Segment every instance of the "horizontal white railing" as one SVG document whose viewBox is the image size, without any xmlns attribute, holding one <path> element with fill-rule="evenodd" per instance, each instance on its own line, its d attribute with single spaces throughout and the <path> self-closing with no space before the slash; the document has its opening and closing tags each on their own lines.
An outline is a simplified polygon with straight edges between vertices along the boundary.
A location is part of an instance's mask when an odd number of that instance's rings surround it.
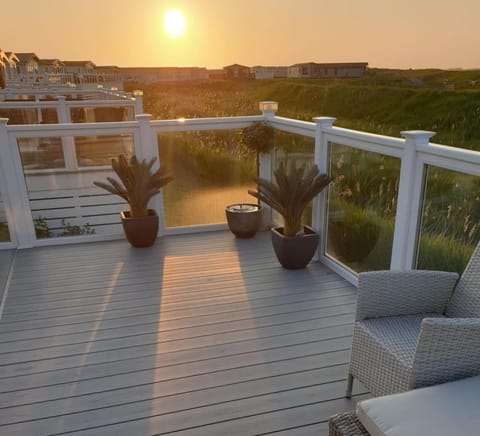
<svg viewBox="0 0 480 436">
<path fill-rule="evenodd" d="M 128 99 L 120 99 L 98 100 L 76 100 L 66 101 L 65 105 L 70 108 L 109 107 L 126 107 L 130 106 L 134 107 L 135 100 L 133 97 Z M 9 101 L 7 102 L 0 102 L 0 109 L 31 109 L 54 108 L 58 107 L 58 101 L 35 101 L 15 102 Z"/>
<path fill-rule="evenodd" d="M 327 172 L 329 163 L 329 145 L 333 143 L 398 158 L 401 162 L 397 206 L 391 264 L 391 269 L 409 269 L 413 266 L 421 214 L 421 200 L 424 188 L 425 168 L 430 165 L 476 176 L 480 176 L 480 152 L 455 148 L 428 142 L 433 132 L 415 131 L 402 132 L 403 138 L 395 138 L 351 130 L 333 126 L 335 118 L 319 117 L 310 122 L 279 117 L 270 111 L 257 116 L 163 120 L 152 120 L 150 115 L 137 115 L 135 121 L 103 123 L 32 125 L 8 125 L 4 119 L 0 126 L 0 160 L 2 191 L 13 240 L 20 248 L 38 245 L 71 242 L 65 238 L 40 241 L 36 240 L 31 218 L 30 202 L 25 181 L 24 175 L 38 176 L 45 173 L 86 174 L 90 172 L 107 170 L 107 168 L 89 167 L 66 169 L 34 170 L 24 171 L 16 143 L 19 138 L 62 137 L 120 135 L 132 135 L 135 152 L 140 159 L 158 158 L 157 134 L 164 132 L 182 132 L 204 130 L 241 129 L 258 120 L 265 120 L 276 129 L 316 139 L 314 160 L 322 172 Z M 326 192 L 322 192 L 315 202 L 313 212 L 313 226 L 325 233 L 328 207 Z M 319 259 L 355 284 L 356 278 L 355 274 L 325 254 L 325 234 L 319 250 Z M 163 220 L 163 202 L 161 195 L 153 201 L 161 219 L 161 234 L 205 230 L 220 226 L 206 226 L 170 229 L 166 229 Z M 261 177 L 270 178 L 272 173 L 271 156 L 263 156 L 261 163 Z M 85 235 L 74 239 L 76 241 L 106 239 L 101 235 Z M 95 203 L 88 195 L 85 201 Z"/>
<path fill-rule="evenodd" d="M 208 118 L 185 119 L 167 120 L 152 120 L 150 124 L 151 128 L 156 132 L 181 132 L 205 130 L 223 130 L 243 128 L 248 126 L 254 122 L 264 120 L 264 116 L 247 116 L 243 117 Z"/>
<path fill-rule="evenodd" d="M 126 119 L 133 119 L 135 115 L 143 113 L 143 101 L 141 92 L 127 93 L 122 91 L 98 90 L 94 94 L 76 91 L 73 93 L 65 92 L 69 97 L 89 97 L 81 100 L 67 100 L 67 96 L 54 93 L 56 100 L 42 100 L 47 94 L 36 94 L 32 96 L 31 93 L 24 94 L 30 98 L 34 97 L 36 100 L 23 100 L 19 99 L 15 101 L 10 100 L 6 101 L 2 101 L 2 99 L 12 99 L 19 98 L 22 94 L 17 93 L 7 90 L 7 92 L 0 92 L 0 110 L 25 110 L 28 114 L 28 122 L 34 124 L 44 122 L 43 118 L 42 109 L 56 110 L 57 118 L 59 123 L 72 123 L 72 109 L 84 109 L 84 112 L 86 120 L 95 122 L 95 114 L 87 110 L 98 108 L 127 108 Z"/>
<path fill-rule="evenodd" d="M 40 88 L 22 87 L 12 88 L 8 87 L 4 89 L 0 89 L 0 100 L 24 100 L 25 98 L 38 99 L 46 98 L 48 96 L 55 96 L 68 95 L 77 98 L 87 98 L 93 95 L 103 98 L 121 98 L 123 91 L 101 87 L 97 87 L 89 89 L 78 89 L 74 87 L 62 86 L 52 86 L 47 88 Z M 123 93 L 128 96 L 129 93 Z"/>
</svg>

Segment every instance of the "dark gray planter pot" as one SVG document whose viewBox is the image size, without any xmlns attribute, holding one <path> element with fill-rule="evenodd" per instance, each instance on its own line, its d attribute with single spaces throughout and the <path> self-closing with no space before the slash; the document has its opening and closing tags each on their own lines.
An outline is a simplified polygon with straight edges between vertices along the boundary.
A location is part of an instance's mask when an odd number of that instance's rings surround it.
<svg viewBox="0 0 480 436">
<path fill-rule="evenodd" d="M 227 221 L 229 228 L 234 235 L 239 238 L 252 238 L 260 228 L 262 216 L 262 208 L 256 204 L 242 203 L 226 206 L 225 210 Z"/>
<path fill-rule="evenodd" d="M 271 228 L 272 243 L 275 253 L 281 265 L 287 269 L 298 269 L 305 268 L 308 263 L 310 262 L 314 255 L 318 246 L 319 240 L 319 235 L 310 226 L 304 226 L 304 234 L 291 237 L 287 237 L 283 235 L 283 227 Z"/>
<path fill-rule="evenodd" d="M 159 220 L 158 216 L 154 210 L 148 208 L 148 216 L 135 218 L 130 217 L 130 212 L 128 211 L 121 212 L 122 225 L 127 239 L 133 247 L 141 248 L 152 246 L 157 237 L 159 225 Z"/>
</svg>

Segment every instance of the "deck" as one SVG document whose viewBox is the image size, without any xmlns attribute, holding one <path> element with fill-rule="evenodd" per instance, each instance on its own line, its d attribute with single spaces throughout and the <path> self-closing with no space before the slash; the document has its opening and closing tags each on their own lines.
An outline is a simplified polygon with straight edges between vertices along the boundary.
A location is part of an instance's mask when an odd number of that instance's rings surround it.
<svg viewBox="0 0 480 436">
<path fill-rule="evenodd" d="M 250 240 L 236 240 L 228 231 L 166 237 L 147 249 L 133 249 L 124 241 L 39 248 L 17 252 L 10 277 L 8 293 L 0 328 L 0 435 L 108 435 L 123 436 L 165 434 L 198 435 L 326 435 L 328 415 L 354 408 L 354 402 L 366 396 L 358 389 L 352 401 L 343 398 L 356 296 L 355 288 L 317 262 L 298 272 L 281 269 L 274 257 L 268 235 L 263 233 Z"/>
</svg>

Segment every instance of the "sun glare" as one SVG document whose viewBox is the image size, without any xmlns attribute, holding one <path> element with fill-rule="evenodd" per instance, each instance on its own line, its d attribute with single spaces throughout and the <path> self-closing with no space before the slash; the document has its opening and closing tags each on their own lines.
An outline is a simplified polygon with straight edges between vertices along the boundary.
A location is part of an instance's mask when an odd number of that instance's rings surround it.
<svg viewBox="0 0 480 436">
<path fill-rule="evenodd" d="M 166 33 L 172 37 L 177 37 L 182 36 L 185 31 L 186 23 L 184 14 L 181 11 L 172 9 L 172 10 L 167 11 L 164 17 L 164 29 Z"/>
</svg>

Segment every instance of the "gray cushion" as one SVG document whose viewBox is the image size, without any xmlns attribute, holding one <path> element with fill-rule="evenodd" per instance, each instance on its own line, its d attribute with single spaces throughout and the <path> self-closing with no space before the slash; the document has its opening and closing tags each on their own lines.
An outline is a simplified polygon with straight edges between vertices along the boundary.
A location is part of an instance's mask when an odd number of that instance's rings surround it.
<svg viewBox="0 0 480 436">
<path fill-rule="evenodd" d="M 439 385 L 414 390 L 397 394 L 365 400 L 357 404 L 357 415 L 362 424 L 372 436 L 471 436 L 480 434 L 480 376 L 477 376 Z"/>
</svg>

